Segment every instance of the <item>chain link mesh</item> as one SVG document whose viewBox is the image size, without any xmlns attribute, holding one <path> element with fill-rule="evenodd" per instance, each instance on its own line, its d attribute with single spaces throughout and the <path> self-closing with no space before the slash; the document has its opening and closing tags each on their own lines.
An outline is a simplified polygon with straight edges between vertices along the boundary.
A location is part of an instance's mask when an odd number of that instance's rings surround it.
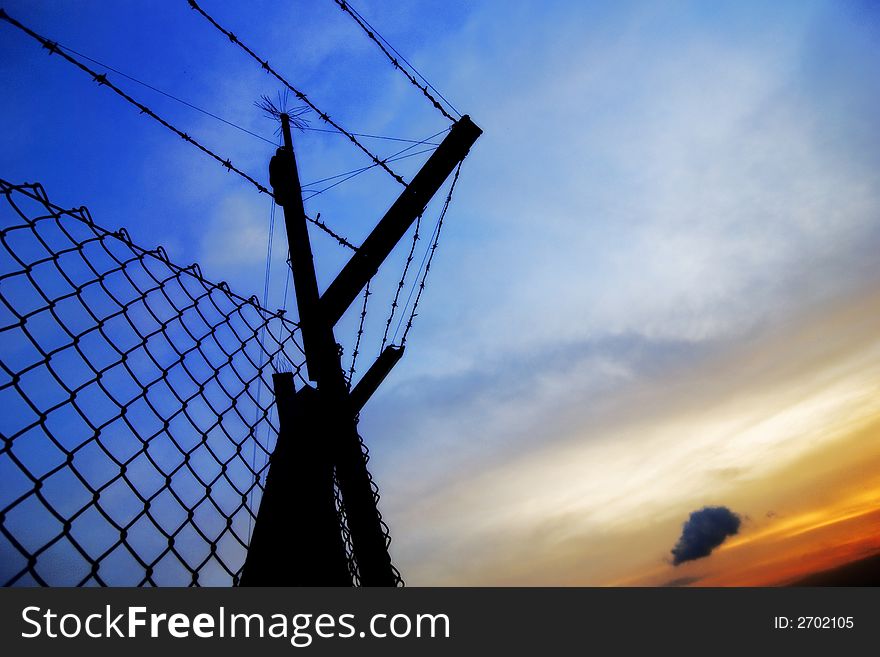
<svg viewBox="0 0 880 657">
<path fill-rule="evenodd" d="M 0 180 L 0 190 L 7 202 L 0 210 L 0 342 L 3 346 L 0 380 L 0 582 L 9 585 L 226 585 L 238 583 L 277 432 L 270 375 L 277 368 L 292 370 L 301 382 L 304 359 L 295 323 L 202 277 L 197 266 L 179 267 L 170 262 L 162 249 L 147 250 L 134 245 L 124 231 L 107 231 L 94 223 L 86 209 L 64 210 L 52 204 L 39 184 L 16 185 Z"/>
</svg>

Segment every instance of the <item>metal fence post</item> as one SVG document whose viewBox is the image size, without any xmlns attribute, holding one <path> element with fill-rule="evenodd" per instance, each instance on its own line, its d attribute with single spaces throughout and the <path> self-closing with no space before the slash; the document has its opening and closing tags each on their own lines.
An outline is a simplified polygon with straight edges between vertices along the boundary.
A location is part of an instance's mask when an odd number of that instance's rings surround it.
<svg viewBox="0 0 880 657">
<path fill-rule="evenodd" d="M 353 586 L 334 499 L 332 456 L 318 424 L 325 404 L 319 391 L 307 386 L 295 393 L 292 373 L 275 373 L 273 379 L 279 422 L 278 440 L 270 461 L 270 465 L 240 584 L 244 586 Z"/>
</svg>

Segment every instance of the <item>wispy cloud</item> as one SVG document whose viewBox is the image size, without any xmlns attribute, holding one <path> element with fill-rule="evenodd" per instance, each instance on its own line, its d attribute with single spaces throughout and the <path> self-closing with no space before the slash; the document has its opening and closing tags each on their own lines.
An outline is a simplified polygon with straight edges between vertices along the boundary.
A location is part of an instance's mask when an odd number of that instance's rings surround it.
<svg viewBox="0 0 880 657">
<path fill-rule="evenodd" d="M 779 328 L 769 335 L 754 335 L 749 343 L 699 360 L 691 368 L 640 375 L 611 397 L 583 397 L 581 406 L 564 416 L 542 416 L 534 410 L 529 422 L 511 431 L 468 413 L 440 432 L 433 426 L 415 436 L 427 445 L 410 453 L 409 471 L 421 475 L 417 483 L 392 464 L 382 470 L 390 519 L 398 530 L 398 547 L 410 570 L 430 581 L 587 582 L 608 581 L 619 564 L 644 562 L 644 546 L 656 540 L 656 555 L 646 559 L 660 561 L 676 535 L 681 516 L 696 505 L 724 503 L 728 494 L 748 486 L 773 491 L 773 474 L 821 446 L 844 438 L 880 414 L 876 402 L 880 360 L 877 344 L 877 300 L 859 297 L 848 307 L 828 307 Z M 450 550 L 468 554 L 469 559 L 437 567 L 435 560 Z M 608 562 L 583 560 L 606 549 L 611 551 Z M 488 442 L 492 447 L 475 458 L 476 446 Z M 642 547 L 641 552 L 620 546 L 632 542 Z M 528 564 L 527 572 L 518 572 L 516 563 Z M 464 458 L 455 458 L 458 448 L 465 450 Z M 766 507 L 746 511 L 763 515 Z M 492 414 L 483 404 L 482 417 Z M 465 418 L 477 417 L 471 426 Z"/>
</svg>

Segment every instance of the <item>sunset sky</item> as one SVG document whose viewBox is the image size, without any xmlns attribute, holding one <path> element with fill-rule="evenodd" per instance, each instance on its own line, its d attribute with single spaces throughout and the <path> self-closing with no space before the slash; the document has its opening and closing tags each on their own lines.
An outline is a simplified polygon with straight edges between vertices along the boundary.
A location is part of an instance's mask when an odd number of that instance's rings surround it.
<svg viewBox="0 0 880 657">
<path fill-rule="evenodd" d="M 354 4 L 457 107 L 485 130 L 464 166 L 405 357 L 360 418 L 398 566 L 411 585 L 773 585 L 880 552 L 880 64 L 880 10 L 869 0 L 746 2 L 623 2 L 414 0 L 402 4 L 363 0 Z M 163 244 L 177 263 L 200 262 L 205 275 L 262 298 L 270 207 L 267 199 L 22 35 L 0 23 L 1 178 L 41 182 L 60 206 L 88 205 L 100 225 L 125 228 L 145 247 Z M 275 128 L 252 104 L 280 89 L 181 1 L 160 3 L 6 1 L 8 13 L 59 42 L 269 138 Z M 200 3 L 344 124 L 360 132 L 423 139 L 448 125 L 330 0 L 240 3 L 206 0 Z M 111 74 L 125 89 L 265 182 L 272 146 Z M 399 190 L 375 170 L 308 203 L 306 208 L 355 241 L 363 238 Z M 691 512 L 722 505 L 741 517 L 741 528 L 709 556 L 673 566 L 670 553 Z M 365 165 L 362 155 L 332 135 L 296 134 L 301 177 L 307 182 Z M 381 273 L 365 340 L 376 349 L 405 252 L 399 250 Z M 331 241 L 315 235 L 321 285 L 327 285 L 347 255 Z M 268 308 L 284 304 L 284 234 L 277 227 Z M 336 333 L 350 351 L 357 315 L 349 312 Z M 411 176 L 421 159 L 400 162 L 400 170 Z M 385 156 L 399 144 L 371 143 Z"/>
</svg>

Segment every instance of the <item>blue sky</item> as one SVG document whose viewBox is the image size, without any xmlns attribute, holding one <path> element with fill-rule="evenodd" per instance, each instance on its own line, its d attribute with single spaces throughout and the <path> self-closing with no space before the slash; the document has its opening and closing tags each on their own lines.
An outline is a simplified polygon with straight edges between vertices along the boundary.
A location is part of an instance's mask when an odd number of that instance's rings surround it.
<svg viewBox="0 0 880 657">
<path fill-rule="evenodd" d="M 743 445 L 717 463 L 705 457 L 702 439 L 720 429 L 725 403 L 767 411 L 803 373 L 791 364 L 805 360 L 825 368 L 821 348 L 862 343 L 829 320 L 828 308 L 865 307 L 878 278 L 880 137 L 880 20 L 868 2 L 419 2 L 360 2 L 360 11 L 485 133 L 466 162 L 405 359 L 361 418 L 401 567 L 413 583 L 602 582 L 662 560 L 682 519 L 703 503 L 725 503 L 746 485 L 700 478 L 715 468 L 756 468 L 748 430 L 734 432 Z M 100 224 L 125 227 L 145 247 L 163 243 L 177 263 L 199 262 L 208 277 L 227 280 L 243 295 L 262 294 L 270 205 L 239 180 L 25 37 L 4 26 L 0 47 L 1 113 L 5 122 L 0 169 L 8 180 L 40 180 L 60 205 L 87 204 Z M 252 104 L 280 88 L 181 2 L 6 2 L 9 13 L 53 39 L 272 139 L 273 126 Z M 347 128 L 421 140 L 447 125 L 332 2 L 205 2 L 204 6 Z M 272 146 L 110 75 L 134 96 L 263 181 Z M 394 182 L 373 171 L 307 204 L 332 226 L 356 241 L 364 236 L 398 192 Z M 295 136 L 302 179 L 308 182 L 361 166 L 365 160 L 339 137 L 307 133 Z M 387 302 L 405 254 L 399 251 L 383 270 L 366 339 L 377 348 Z M 347 254 L 321 235 L 314 235 L 321 282 L 329 282 Z M 808 397 L 839 419 L 854 402 L 817 383 Z M 283 236 L 278 225 L 269 308 L 282 304 Z M 809 324 L 831 331 L 792 350 L 766 351 Z M 659 429 L 666 420 L 691 431 L 668 450 Z M 773 456 L 766 478 L 804 455 L 801 448 Z M 784 356 L 749 376 L 745 363 L 756 353 Z M 639 499 L 655 521 L 614 519 L 632 517 Z M 619 548 L 634 536 L 647 547 L 639 555 Z M 337 334 L 350 342 L 355 324 L 348 315 Z M 634 489 L 626 482 L 641 461 L 649 462 Z M 753 397 L 771 382 L 779 383 L 760 405 Z M 772 430 L 781 445 L 794 424 Z M 719 410 L 696 423 L 696 407 Z M 699 486 L 681 482 L 682 463 Z M 419 163 L 407 160 L 399 169 L 410 176 Z M 870 372 L 875 360 L 849 355 Z M 554 560 L 566 564 L 569 580 L 555 570 Z M 382 155 L 399 148 L 374 142 Z M 652 429 L 634 429 L 633 416 Z"/>
</svg>

